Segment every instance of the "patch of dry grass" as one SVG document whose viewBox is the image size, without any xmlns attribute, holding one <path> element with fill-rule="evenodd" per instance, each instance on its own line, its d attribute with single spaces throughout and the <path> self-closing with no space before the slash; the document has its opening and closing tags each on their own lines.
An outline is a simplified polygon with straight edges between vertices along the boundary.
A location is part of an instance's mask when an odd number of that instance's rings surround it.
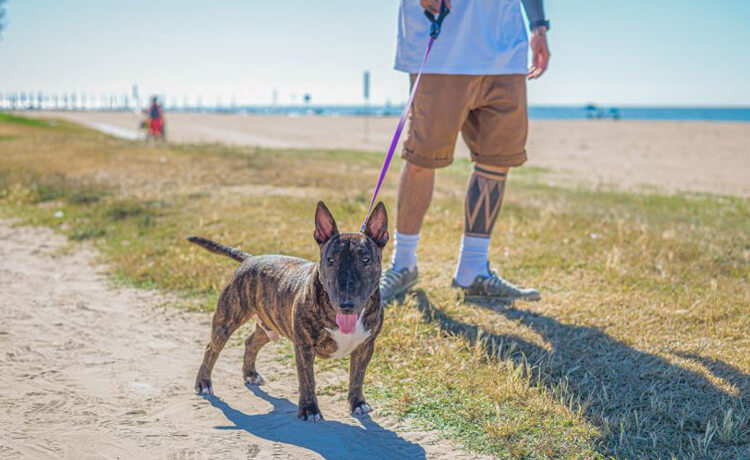
<svg viewBox="0 0 750 460">
<path fill-rule="evenodd" d="M 417 290 L 389 309 L 369 377 L 369 389 L 392 413 L 413 418 L 461 439 L 470 448 L 506 457 L 748 457 L 750 445 L 750 286 L 750 203 L 745 198 L 632 194 L 548 184 L 545 171 L 526 167 L 512 172 L 505 205 L 494 236 L 491 257 L 496 267 L 511 280 L 541 288 L 543 301 L 511 307 L 468 304 L 448 287 L 461 232 L 461 210 L 468 165 L 463 161 L 439 173 L 435 200 L 426 220 L 419 256 L 421 277 Z M 75 239 L 94 241 L 123 280 L 182 292 L 209 310 L 233 263 L 184 244 L 182 237 L 195 232 L 256 253 L 286 253 L 314 259 L 318 252 L 312 238 L 312 212 L 318 198 L 327 201 L 343 229 L 355 231 L 365 210 L 381 157 L 357 152 L 292 151 L 212 146 L 154 146 L 118 140 L 64 123 L 53 127 L 0 121 L 0 200 L 6 213 L 24 217 L 27 222 L 54 226 Z M 395 209 L 396 164 L 387 181 L 383 196 L 390 210 Z M 323 369 L 342 368 L 344 360 L 322 364 Z"/>
</svg>

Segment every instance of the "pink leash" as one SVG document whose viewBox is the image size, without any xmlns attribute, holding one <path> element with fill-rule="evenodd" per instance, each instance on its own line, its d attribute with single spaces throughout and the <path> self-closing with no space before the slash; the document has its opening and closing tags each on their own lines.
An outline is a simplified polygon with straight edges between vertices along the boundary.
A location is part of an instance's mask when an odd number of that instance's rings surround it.
<svg viewBox="0 0 750 460">
<path fill-rule="evenodd" d="M 439 14 L 436 16 L 425 9 L 425 16 L 431 21 L 430 38 L 418 73 L 412 88 L 407 102 L 403 110 L 388 151 L 383 162 L 377 183 L 370 202 L 369 207 L 360 229 L 359 233 L 364 234 L 368 220 L 383 182 L 402 132 L 423 73 L 424 67 L 434 42 L 438 37 L 441 31 L 442 22 L 450 11 L 443 0 L 441 6 Z"/>
<path fill-rule="evenodd" d="M 408 101 L 403 110 L 395 132 L 391 142 L 390 147 L 384 159 L 378 179 L 365 217 L 360 229 L 360 235 L 365 232 L 366 226 L 376 200 L 378 194 L 381 188 L 388 169 L 407 119 L 413 100 L 417 91 L 426 61 L 436 37 L 431 36 L 428 43 L 421 65 L 410 94 Z"/>
</svg>

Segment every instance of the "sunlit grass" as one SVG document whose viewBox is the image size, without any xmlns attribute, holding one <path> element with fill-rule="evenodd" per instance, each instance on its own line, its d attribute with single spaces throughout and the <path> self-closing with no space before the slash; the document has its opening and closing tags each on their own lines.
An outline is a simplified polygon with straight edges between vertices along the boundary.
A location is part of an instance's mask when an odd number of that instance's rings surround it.
<svg viewBox="0 0 750 460">
<path fill-rule="evenodd" d="M 677 456 L 742 457 L 750 446 L 750 286 L 750 204 L 747 199 L 704 195 L 677 196 L 597 190 L 552 184 L 545 169 L 523 168 L 512 171 L 505 203 L 490 251 L 494 266 L 512 281 L 541 288 L 543 301 L 507 307 L 467 304 L 449 285 L 461 234 L 463 191 L 469 168 L 467 162 L 458 162 L 438 175 L 435 199 L 426 220 L 419 254 L 421 279 L 416 292 L 387 310 L 386 321 L 368 377 L 367 393 L 379 399 L 383 410 L 441 429 L 473 449 L 507 457 Z M 182 293 L 185 305 L 211 310 L 235 263 L 199 250 L 182 240 L 187 234 L 200 234 L 254 253 L 285 253 L 315 259 L 318 250 L 312 238 L 312 216 L 316 200 L 325 199 L 343 230 L 356 231 L 363 216 L 381 159 L 378 155 L 358 152 L 272 150 L 215 146 L 158 146 L 124 141 L 72 126 L 61 129 L 0 120 L 0 203 L 5 214 L 20 217 L 27 223 L 53 226 L 73 239 L 94 242 L 122 281 Z M 397 163 L 386 181 L 383 197 L 394 219 Z M 326 369 L 344 369 L 345 360 L 321 364 Z"/>
</svg>

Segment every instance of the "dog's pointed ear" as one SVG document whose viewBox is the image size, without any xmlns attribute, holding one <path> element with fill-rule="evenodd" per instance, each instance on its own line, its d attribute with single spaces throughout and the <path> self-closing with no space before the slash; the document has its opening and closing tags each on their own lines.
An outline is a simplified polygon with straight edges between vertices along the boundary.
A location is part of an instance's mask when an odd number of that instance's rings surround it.
<svg viewBox="0 0 750 460">
<path fill-rule="evenodd" d="M 315 227 L 314 238 L 319 245 L 323 245 L 335 235 L 339 233 L 334 218 L 331 213 L 323 202 L 319 201 L 317 205 L 315 216 Z"/>
<path fill-rule="evenodd" d="M 388 219 L 386 209 L 383 202 L 379 202 L 368 219 L 365 232 L 367 236 L 371 238 L 380 248 L 384 247 L 389 239 L 388 226 Z"/>
</svg>

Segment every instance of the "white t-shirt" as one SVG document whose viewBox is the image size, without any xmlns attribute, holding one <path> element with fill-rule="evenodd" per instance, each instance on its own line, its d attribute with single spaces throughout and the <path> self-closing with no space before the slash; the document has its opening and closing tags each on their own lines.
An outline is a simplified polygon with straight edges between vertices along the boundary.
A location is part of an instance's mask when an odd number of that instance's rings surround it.
<svg viewBox="0 0 750 460">
<path fill-rule="evenodd" d="M 526 74 L 528 70 L 528 41 L 520 0 L 452 0 L 453 8 L 443 21 L 441 34 L 435 43 L 425 66 L 425 73 L 486 75 L 507 74 Z M 411 73 L 418 72 L 429 38 L 430 22 L 425 16 L 419 0 L 401 0 L 399 11 L 398 38 L 395 69 Z"/>
</svg>

